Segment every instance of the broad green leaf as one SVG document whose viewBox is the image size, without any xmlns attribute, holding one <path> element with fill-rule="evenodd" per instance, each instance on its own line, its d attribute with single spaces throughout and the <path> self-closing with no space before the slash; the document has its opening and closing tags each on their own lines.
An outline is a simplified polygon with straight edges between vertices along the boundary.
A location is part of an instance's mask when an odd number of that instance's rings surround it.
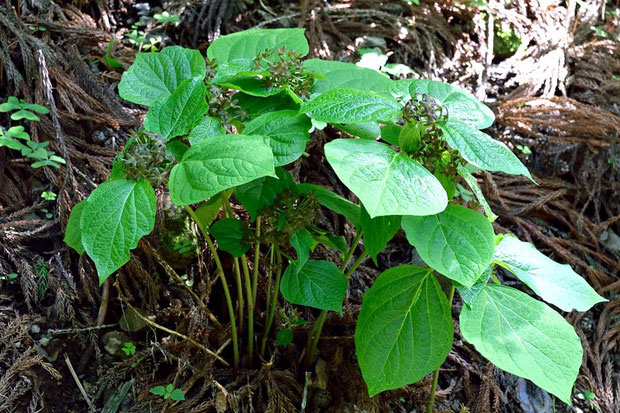
<svg viewBox="0 0 620 413">
<path fill-rule="evenodd" d="M 390 215 L 426 215 L 435 214 L 444 210 L 447 204 L 447 195 L 440 182 L 418 162 L 382 143 L 368 140 L 354 139 L 337 139 L 324 146 L 325 156 L 340 179 L 363 203 L 371 217 Z"/>
<path fill-rule="evenodd" d="M 292 304 L 302 305 L 320 309 L 341 312 L 343 302 L 347 288 L 348 282 L 346 277 L 339 270 L 336 265 L 328 261 L 317 261 L 309 260 L 301 269 L 297 269 L 295 263 L 290 263 L 282 277 L 280 290 L 284 298 Z"/>
<path fill-rule="evenodd" d="M 204 79 L 206 71 L 206 65 L 204 59 L 197 50 L 186 49 L 178 46 L 165 47 L 160 53 L 139 53 L 130 68 L 124 72 L 118 87 L 120 96 L 128 101 L 149 106 L 159 99 L 168 97 L 186 80 L 196 77 Z"/>
<path fill-rule="evenodd" d="M 228 77 L 218 82 L 212 82 L 214 83 L 227 88 L 240 91 L 249 95 L 263 98 L 276 95 L 282 92 L 285 88 L 277 87 L 267 86 L 264 79 L 255 76 L 243 75 Z"/>
<path fill-rule="evenodd" d="M 152 394 L 162 396 L 166 393 L 166 390 L 164 386 L 157 386 L 152 388 L 148 391 Z"/>
<path fill-rule="evenodd" d="M 8 96 L 7 102 L 0 104 L 0 112 L 8 112 L 22 108 L 22 103 L 21 105 L 18 98 L 14 96 L 10 96 L 9 98 Z"/>
<path fill-rule="evenodd" d="M 377 254 L 383 250 L 387 244 L 394 236 L 400 227 L 402 216 L 382 216 L 371 219 L 366 210 L 362 205 L 361 212 L 361 227 L 363 231 L 364 250 L 369 253 L 376 266 L 377 264 Z"/>
<path fill-rule="evenodd" d="M 99 278 L 100 285 L 115 271 L 130 260 L 130 250 L 136 247 L 140 238 L 150 233 L 153 229 L 155 220 L 156 206 L 155 194 L 153 189 L 145 179 L 139 181 L 120 179 L 103 183 L 92 192 L 81 214 L 80 225 L 82 232 L 81 240 L 85 251 L 95 264 Z"/>
<path fill-rule="evenodd" d="M 40 121 L 41 119 L 35 114 L 27 110 L 23 109 L 18 111 L 10 115 L 11 119 L 16 121 L 24 119 L 26 120 L 35 121 Z"/>
<path fill-rule="evenodd" d="M 283 29 L 253 29 L 235 33 L 220 37 L 211 43 L 207 50 L 207 57 L 214 60 L 219 64 L 242 58 L 254 59 L 260 53 L 266 50 L 272 50 L 285 47 L 289 50 L 297 52 L 303 57 L 308 54 L 309 46 L 304 34 L 305 29 L 288 28 Z"/>
<path fill-rule="evenodd" d="M 375 139 L 379 136 L 381 132 L 381 128 L 377 122 L 370 122 L 368 123 L 351 124 L 341 125 L 337 124 L 333 126 L 354 136 L 357 136 L 363 139 Z"/>
<path fill-rule="evenodd" d="M 216 195 L 212 197 L 198 208 L 194 211 L 197 218 L 197 223 L 201 229 L 208 229 L 211 224 L 217 217 L 223 205 L 223 202 L 228 202 L 229 199 L 233 191 L 232 189 L 223 191 Z"/>
<path fill-rule="evenodd" d="M 453 338 L 453 325 L 449 303 L 431 269 L 409 265 L 404 265 L 389 269 L 378 276 L 373 285 L 364 295 L 355 333 L 355 344 L 358 361 L 370 395 L 373 396 L 385 390 L 396 389 L 417 381 L 436 369 L 444 362 L 452 346 Z"/>
<path fill-rule="evenodd" d="M 195 145 L 205 139 L 206 139 L 225 134 L 225 130 L 221 123 L 220 119 L 208 116 L 204 116 L 199 122 L 190 132 L 188 138 L 189 141 L 192 146 Z"/>
<path fill-rule="evenodd" d="M 206 89 L 202 78 L 196 77 L 183 82 L 170 96 L 161 99 L 157 101 L 150 107 L 144 120 L 144 127 L 148 131 L 157 133 L 168 139 L 187 134 L 193 127 L 199 123 L 201 119 L 208 109 L 205 99 Z"/>
<path fill-rule="evenodd" d="M 0 147 L 7 147 L 11 149 L 23 151 L 24 150 L 28 150 L 28 147 L 24 145 L 20 142 L 10 138 L 4 137 L 0 137 Z"/>
<path fill-rule="evenodd" d="M 272 151 L 264 137 L 248 135 L 221 135 L 201 142 L 187 150 L 181 162 L 174 166 L 170 174 L 169 185 L 171 198 L 174 203 L 181 206 L 200 202 L 214 195 L 223 190 L 247 183 L 264 176 L 275 176 Z"/>
<path fill-rule="evenodd" d="M 462 89 L 443 82 L 421 79 L 411 79 L 409 86 L 409 93 L 412 98 L 417 94 L 426 94 L 432 97 L 444 108 L 448 110 L 448 119 L 456 119 L 474 128 L 481 129 L 487 128 L 493 124 L 495 117 L 493 112 L 470 93 Z"/>
<path fill-rule="evenodd" d="M 317 243 L 336 250 L 344 254 L 348 250 L 347 243 L 347 239 L 343 236 L 338 236 L 326 230 L 313 226 L 307 226 L 306 229 L 308 229 L 310 233 L 316 242 Z"/>
<path fill-rule="evenodd" d="M 246 253 L 251 247 L 250 238 L 251 240 L 251 234 L 249 230 L 245 225 L 243 221 L 232 218 L 224 218 L 219 220 L 210 227 L 209 232 L 214 237 L 218 244 L 218 248 L 229 253 L 234 257 L 240 257 Z"/>
<path fill-rule="evenodd" d="M 305 71 L 316 73 L 320 75 L 315 82 L 311 90 L 312 94 L 320 94 L 333 89 L 342 88 L 348 88 L 367 91 L 371 91 L 383 95 L 390 96 L 390 79 L 374 70 L 357 66 L 356 64 L 334 61 L 329 61 L 318 59 L 309 59 L 304 62 L 303 66 Z"/>
<path fill-rule="evenodd" d="M 332 89 L 302 104 L 300 110 L 315 120 L 330 123 L 344 124 L 353 123 L 364 123 L 376 121 L 397 119 L 401 116 L 401 106 L 395 99 L 372 92 L 353 89 Z"/>
<path fill-rule="evenodd" d="M 487 285 L 470 306 L 463 306 L 460 316 L 460 326 L 463 337 L 470 343 L 486 358 L 498 367 L 510 373 L 530 380 L 538 386 L 556 396 L 566 403 L 570 405 L 572 388 L 582 363 L 582 350 L 580 340 L 573 328 L 563 317 L 546 305 L 515 289 L 503 286 Z"/>
<path fill-rule="evenodd" d="M 81 238 L 82 238 L 82 231 L 80 227 L 80 221 L 83 210 L 87 204 L 87 200 L 85 199 L 75 205 L 74 206 L 69 217 L 65 231 L 64 242 L 80 254 L 84 253 L 84 249 Z"/>
<path fill-rule="evenodd" d="M 492 138 L 488 135 L 462 122 L 450 118 L 449 121 L 441 126 L 445 139 L 451 147 L 459 151 L 460 155 L 471 164 L 485 170 L 492 171 L 501 171 L 509 174 L 522 175 L 532 179 L 530 173 L 517 157 L 505 144 Z"/>
<path fill-rule="evenodd" d="M 400 132 L 401 132 L 403 127 L 392 122 L 387 122 L 381 129 L 381 139 L 389 144 L 397 146 L 398 144 Z"/>
<path fill-rule="evenodd" d="M 306 144 L 310 139 L 309 130 L 311 126 L 310 118 L 296 111 L 287 110 L 267 113 L 256 118 L 247 124 L 244 130 L 244 134 L 253 134 L 267 136 L 274 155 L 275 165 L 280 166 L 288 164 L 295 161 L 305 152 Z"/>
<path fill-rule="evenodd" d="M 185 395 L 181 389 L 175 389 L 171 392 L 170 397 L 171 399 L 177 401 L 181 401 L 185 400 Z"/>
<path fill-rule="evenodd" d="M 491 275 L 492 271 L 490 265 L 481 275 L 470 288 L 466 287 L 456 282 L 454 282 L 456 289 L 458 290 L 462 300 L 465 304 L 470 305 L 475 299 L 483 290 L 487 284 Z"/>
<path fill-rule="evenodd" d="M 235 195 L 248 212 L 254 221 L 259 213 L 274 203 L 277 196 L 285 190 L 293 187 L 294 183 L 293 179 L 289 172 L 281 168 L 275 168 L 276 177 L 268 176 L 262 177 L 245 184 L 236 187 L 234 190 Z"/>
<path fill-rule="evenodd" d="M 232 99 L 252 118 L 265 113 L 281 110 L 298 110 L 299 105 L 292 100 L 286 93 L 282 93 L 264 98 L 253 96 L 240 92 L 233 95 Z"/>
<path fill-rule="evenodd" d="M 530 243 L 524 242 L 511 235 L 505 235 L 495 248 L 493 261 L 506 268 L 514 274 L 544 300 L 556 306 L 562 310 L 569 312 L 574 309 L 578 311 L 586 311 L 596 304 L 607 300 L 597 294 L 593 288 L 567 264 L 562 265 L 552 260 L 541 253 Z"/>
<path fill-rule="evenodd" d="M 287 329 L 280 330 L 277 332 L 276 339 L 278 344 L 282 346 L 285 346 L 293 342 L 294 336 L 293 330 L 289 328 L 285 328 Z"/>
<path fill-rule="evenodd" d="M 403 218 L 402 225 L 408 240 L 414 247 L 426 264 L 445 276 L 467 287 L 471 287 L 490 264 L 494 249 L 494 233 L 492 225 L 485 217 L 477 212 L 461 206 L 451 204 L 442 212 L 436 215 L 421 217 L 407 216 Z"/>
<path fill-rule="evenodd" d="M 486 215 L 490 222 L 494 222 L 497 218 L 497 215 L 493 213 L 477 182 L 476 178 L 469 171 L 465 166 L 460 165 L 456 168 L 459 174 L 465 181 L 468 185 L 482 207 Z"/>
<path fill-rule="evenodd" d="M 185 153 L 190 147 L 179 139 L 173 138 L 166 142 L 166 148 L 169 153 L 177 160 L 181 160 Z"/>
<path fill-rule="evenodd" d="M 310 251 L 314 248 L 316 244 L 314 239 L 310 233 L 304 228 L 300 228 L 290 236 L 290 244 L 295 250 L 297 254 L 297 260 L 295 264 L 298 271 L 302 268 L 308 260 Z"/>
<path fill-rule="evenodd" d="M 360 228 L 360 206 L 355 204 L 341 196 L 326 188 L 321 186 L 307 183 L 298 184 L 297 188 L 300 193 L 305 194 L 313 193 L 317 198 L 319 204 L 343 216 L 356 226 L 358 228 Z"/>
</svg>

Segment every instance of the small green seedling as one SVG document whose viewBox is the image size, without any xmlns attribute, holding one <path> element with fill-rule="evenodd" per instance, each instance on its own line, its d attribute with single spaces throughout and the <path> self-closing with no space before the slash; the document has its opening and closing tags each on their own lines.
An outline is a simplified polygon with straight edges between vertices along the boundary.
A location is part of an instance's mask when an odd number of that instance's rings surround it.
<svg viewBox="0 0 620 413">
<path fill-rule="evenodd" d="M 18 274 L 16 273 L 10 273 L 6 275 L 0 275 L 0 285 L 2 282 L 6 282 L 9 284 L 14 284 L 17 278 L 18 278 Z"/>
<path fill-rule="evenodd" d="M 530 155 L 532 152 L 530 148 L 530 147 L 521 144 L 517 144 L 516 147 L 519 151 L 525 155 Z"/>
<path fill-rule="evenodd" d="M 44 214 L 47 219 L 51 219 L 53 216 L 53 215 L 48 209 L 44 208 L 43 207 L 40 211 Z"/>
<path fill-rule="evenodd" d="M 142 44 L 146 41 L 146 35 L 144 31 L 139 29 L 141 25 L 140 21 L 135 23 L 131 25 L 131 30 L 125 34 L 125 38 L 133 45 L 140 48 Z"/>
<path fill-rule="evenodd" d="M 185 400 L 185 395 L 181 389 L 175 389 L 172 384 L 169 384 L 165 386 L 157 386 L 149 390 L 149 392 L 155 395 L 162 396 L 165 400 L 170 399 L 177 401 Z"/>
<path fill-rule="evenodd" d="M 49 110 L 45 107 L 37 104 L 28 103 L 24 100 L 11 95 L 6 102 L 1 104 L 0 105 L 0 112 L 15 112 L 10 115 L 12 120 L 19 121 L 17 120 L 40 121 L 40 119 L 34 112 L 41 114 L 48 114 Z"/>
<path fill-rule="evenodd" d="M 28 28 L 32 31 L 34 32 L 39 31 L 44 32 L 48 29 L 47 28 L 43 26 L 39 26 L 29 25 Z"/>
<path fill-rule="evenodd" d="M 596 409 L 595 408 L 594 399 L 596 399 L 596 394 L 593 392 L 589 390 L 584 390 L 580 393 L 578 393 L 576 397 L 587 402 L 592 410 Z"/>
<path fill-rule="evenodd" d="M 53 201 L 57 199 L 57 194 L 52 191 L 43 191 L 41 195 L 42 198 L 48 201 Z"/>
<path fill-rule="evenodd" d="M 121 350 L 128 356 L 134 355 L 136 352 L 136 347 L 133 342 L 126 342 Z"/>
<path fill-rule="evenodd" d="M 159 48 L 159 46 L 161 42 L 161 37 L 159 36 L 152 36 L 148 37 L 147 42 L 142 44 L 141 46 L 142 50 L 149 52 L 157 52 Z"/>
<path fill-rule="evenodd" d="M 163 24 L 170 23 L 177 24 L 181 22 L 180 16 L 176 14 L 171 15 L 168 11 L 164 11 L 161 13 L 156 13 L 153 17 L 160 23 L 165 23 Z"/>
</svg>

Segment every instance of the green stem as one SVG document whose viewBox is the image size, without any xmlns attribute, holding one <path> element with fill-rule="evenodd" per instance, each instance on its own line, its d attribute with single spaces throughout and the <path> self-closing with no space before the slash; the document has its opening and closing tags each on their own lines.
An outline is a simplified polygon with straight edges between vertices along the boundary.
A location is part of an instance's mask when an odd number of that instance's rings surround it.
<svg viewBox="0 0 620 413">
<path fill-rule="evenodd" d="M 255 235 L 256 237 L 254 249 L 254 256 L 252 284 L 252 301 L 255 307 L 256 304 L 257 290 L 259 268 L 260 250 L 261 221 L 261 216 L 258 216 L 256 222 L 256 230 Z"/>
<path fill-rule="evenodd" d="M 237 292 L 238 300 L 237 316 L 239 321 L 238 327 L 239 335 L 243 331 L 243 327 L 244 319 L 243 315 L 244 305 L 243 287 L 242 286 L 240 265 L 238 257 L 233 257 L 233 262 Z M 232 210 L 228 202 L 222 197 L 222 205 L 224 209 L 225 217 L 229 218 L 232 217 Z"/>
<path fill-rule="evenodd" d="M 427 413 L 432 413 L 437 385 L 438 383 L 439 372 L 440 368 L 438 367 L 433 374 L 433 378 L 430 395 L 429 402 L 427 406 Z M 453 282 L 450 288 L 449 299 L 449 306 L 451 310 L 455 290 L 455 286 Z"/>
<path fill-rule="evenodd" d="M 304 364 L 305 370 L 308 370 L 312 364 L 316 351 L 321 334 L 323 326 L 325 322 L 327 314 L 327 310 L 322 310 L 320 314 L 316 320 L 315 319 L 315 324 L 309 335 L 308 339 L 308 343 L 306 349 L 311 351 L 306 351 L 305 360 Z"/>
<path fill-rule="evenodd" d="M 355 271 L 363 262 L 367 257 L 370 254 L 366 251 L 363 251 L 362 253 L 356 260 L 352 265 L 348 272 L 344 275 L 348 278 L 352 277 L 351 276 Z"/>
<path fill-rule="evenodd" d="M 188 206 L 184 206 L 187 212 L 197 224 L 214 258 L 220 277 L 230 318 L 231 326 L 231 331 L 233 346 L 233 364 L 236 371 L 239 366 L 239 352 L 237 330 L 234 310 L 224 271 L 217 250 L 206 229 L 201 226 L 198 218 L 194 211 Z"/>
<path fill-rule="evenodd" d="M 356 249 L 363 234 L 363 230 L 359 230 L 351 244 L 349 249 L 343 261 L 340 271 L 344 274 L 347 266 Z"/>
<path fill-rule="evenodd" d="M 306 370 L 309 369 L 313 361 L 321 334 L 322 330 L 327 314 L 327 310 L 322 310 L 309 333 L 306 348 L 304 366 Z M 340 270 L 344 275 L 347 266 L 357 247 L 363 235 L 363 231 L 359 230 L 352 242 L 341 266 Z M 348 279 L 350 276 L 364 260 L 368 254 L 365 250 L 353 264 L 349 271 L 345 274 Z"/>
<path fill-rule="evenodd" d="M 241 273 L 239 259 L 234 257 L 233 261 L 235 277 L 238 299 L 238 306 L 237 311 L 239 322 L 239 332 L 243 332 L 243 325 L 244 319 L 243 315 L 244 305 L 244 300 L 242 283 L 241 278 Z"/>
<path fill-rule="evenodd" d="M 282 271 L 281 255 L 278 247 L 274 246 L 274 249 L 276 249 L 276 274 L 275 287 L 272 295 L 271 296 L 271 302 L 268 313 L 266 321 L 264 334 L 262 340 L 260 353 L 262 358 L 264 358 L 266 344 L 273 321 L 277 304 L 277 299 L 280 286 Z"/>
<path fill-rule="evenodd" d="M 252 287 L 248 265 L 245 255 L 241 255 L 241 260 L 243 271 L 246 287 L 247 300 L 248 326 L 248 341 L 249 363 L 251 367 L 253 364 L 254 334 L 254 303 L 252 297 Z"/>
</svg>

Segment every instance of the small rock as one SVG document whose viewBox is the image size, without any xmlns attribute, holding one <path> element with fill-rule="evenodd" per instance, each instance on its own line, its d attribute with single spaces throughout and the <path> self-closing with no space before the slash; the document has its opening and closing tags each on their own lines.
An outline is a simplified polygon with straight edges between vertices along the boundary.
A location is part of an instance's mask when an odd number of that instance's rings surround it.
<svg viewBox="0 0 620 413">
<path fill-rule="evenodd" d="M 41 330 L 41 327 L 39 325 L 35 324 L 33 324 L 30 329 L 32 334 L 40 334 Z"/>
</svg>

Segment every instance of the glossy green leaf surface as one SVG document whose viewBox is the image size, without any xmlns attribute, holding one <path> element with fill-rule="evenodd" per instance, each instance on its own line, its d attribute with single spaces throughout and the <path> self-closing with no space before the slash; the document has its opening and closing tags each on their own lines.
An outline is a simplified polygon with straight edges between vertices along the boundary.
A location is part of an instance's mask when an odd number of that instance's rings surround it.
<svg viewBox="0 0 620 413">
<path fill-rule="evenodd" d="M 465 304 L 470 305 L 483 290 L 488 282 L 492 272 L 491 267 L 488 267 L 480 276 L 474 283 L 471 287 L 466 287 L 454 281 L 455 286 L 458 291 L 461 298 Z"/>
<path fill-rule="evenodd" d="M 426 94 L 432 97 L 440 104 L 442 108 L 447 109 L 449 119 L 456 119 L 476 129 L 483 129 L 492 125 L 495 118 L 494 114 L 489 108 L 468 92 L 462 89 L 444 82 L 421 79 L 411 79 L 409 82 L 409 95 L 412 97 L 418 94 Z"/>
<path fill-rule="evenodd" d="M 513 273 L 544 300 L 567 312 L 574 310 L 581 311 L 586 311 L 596 304 L 605 301 L 590 285 L 567 264 L 562 265 L 552 260 L 537 250 L 533 244 L 521 241 L 512 235 L 505 235 L 495 248 L 493 260 Z"/>
<path fill-rule="evenodd" d="M 573 328 L 563 317 L 546 305 L 515 289 L 503 286 L 487 285 L 470 306 L 464 306 L 460 315 L 460 327 L 464 338 L 470 343 L 486 358 L 498 367 L 510 373 L 530 380 L 538 386 L 556 396 L 566 403 L 570 404 L 572 389 L 582 361 L 582 350 L 580 340 Z"/>
<path fill-rule="evenodd" d="M 205 116 L 199 121 L 197 125 L 192 128 L 189 134 L 188 139 L 191 145 L 195 145 L 203 140 L 217 136 L 222 135 L 226 133 L 219 119 L 209 116 Z"/>
<path fill-rule="evenodd" d="M 255 135 L 262 135 L 268 137 L 270 145 L 272 149 L 276 166 L 280 166 L 288 164 L 298 159 L 305 151 L 306 145 L 310 138 L 309 131 L 311 127 L 310 119 L 307 116 L 296 111 L 287 110 L 267 113 L 256 118 L 247 124 L 244 130 L 244 134 Z"/>
<path fill-rule="evenodd" d="M 381 129 L 378 122 L 369 122 L 368 123 L 348 124 L 339 125 L 337 124 L 333 125 L 333 126 L 354 136 L 359 137 L 363 139 L 376 139 L 381 134 Z"/>
<path fill-rule="evenodd" d="M 410 243 L 416 250 L 425 263 L 443 275 L 467 287 L 471 287 L 490 264 L 494 249 L 494 233 L 492 225 L 485 217 L 477 212 L 461 206 L 451 204 L 442 212 L 436 215 L 420 217 L 409 216 L 403 217 L 402 226 Z"/>
<path fill-rule="evenodd" d="M 156 210 L 154 190 L 147 181 L 142 179 L 138 181 L 121 179 L 104 182 L 92 192 L 81 214 L 80 225 L 82 232 L 81 240 L 85 251 L 95 264 L 99 278 L 100 284 L 111 274 L 130 260 L 130 250 L 136 247 L 140 238 L 148 234 L 153 230 Z"/>
<path fill-rule="evenodd" d="M 120 96 L 128 101 L 149 106 L 159 99 L 169 97 L 186 80 L 196 77 L 203 79 L 206 72 L 206 65 L 204 59 L 197 50 L 186 49 L 178 46 L 165 47 L 161 52 L 153 53 L 139 53 L 130 68 L 124 72 L 118 87 Z"/>
<path fill-rule="evenodd" d="M 316 73 L 320 75 L 315 82 L 311 90 L 312 94 L 320 94 L 333 89 L 340 88 L 348 88 L 360 90 L 371 91 L 380 94 L 390 96 L 390 79 L 371 69 L 360 67 L 352 63 L 333 61 L 329 61 L 318 59 L 309 59 L 304 62 L 303 66 L 306 71 Z"/>
<path fill-rule="evenodd" d="M 308 101 L 303 103 L 300 110 L 316 121 L 331 123 L 345 124 L 350 123 L 364 123 L 376 121 L 398 119 L 401 115 L 401 106 L 395 99 L 369 91 L 365 91 L 354 89 L 332 89 Z"/>
<path fill-rule="evenodd" d="M 376 266 L 377 262 L 377 254 L 382 251 L 400 228 L 401 224 L 401 216 L 382 216 L 374 218 L 371 218 L 364 207 L 361 208 L 361 227 L 363 231 L 363 236 L 364 248 L 369 254 Z"/>
<path fill-rule="evenodd" d="M 202 78 L 197 77 L 184 81 L 170 96 L 158 100 L 150 107 L 144 121 L 144 126 L 147 131 L 158 133 L 166 139 L 170 139 L 179 136 L 188 134 L 192 128 L 198 124 L 208 109 L 205 99 L 206 89 Z"/>
<path fill-rule="evenodd" d="M 418 162 L 394 150 L 388 145 L 375 141 L 356 139 L 337 139 L 324 146 L 326 158 L 342 182 L 361 200 L 371 217 L 391 215 L 430 215 L 443 211 L 447 204 L 447 195 L 440 182 Z"/>
<path fill-rule="evenodd" d="M 307 306 L 320 309 L 341 312 L 342 306 L 348 283 L 347 279 L 339 270 L 336 265 L 328 261 L 318 261 L 308 260 L 301 269 L 297 269 L 295 263 L 290 263 L 282 277 L 280 290 L 284 298 L 288 301 L 294 304 Z"/>
<path fill-rule="evenodd" d="M 316 243 L 314 239 L 310 233 L 304 228 L 300 228 L 290 236 L 290 244 L 295 250 L 297 254 L 297 260 L 295 266 L 298 271 L 303 268 L 305 264 L 308 260 L 310 255 L 310 251 L 315 247 Z"/>
<path fill-rule="evenodd" d="M 404 265 L 392 268 L 380 274 L 370 289 L 365 293 L 355 332 L 355 344 L 358 361 L 370 395 L 372 396 L 386 390 L 395 389 L 416 382 L 439 367 L 445 360 L 452 346 L 453 338 L 453 326 L 449 303 L 437 280 L 430 269 L 411 265 Z"/>
<path fill-rule="evenodd" d="M 271 50 L 285 47 L 289 50 L 297 52 L 302 56 L 308 55 L 309 47 L 304 33 L 305 29 L 286 28 L 284 29 L 252 29 L 230 34 L 225 36 L 221 36 L 210 44 L 207 50 L 207 57 L 214 60 L 218 63 L 223 63 L 228 62 L 234 59 L 245 58 L 253 59 L 260 53 L 266 50 Z"/>
<path fill-rule="evenodd" d="M 248 251 L 251 246 L 250 240 L 251 234 L 248 228 L 244 227 L 244 222 L 240 220 L 232 218 L 223 218 L 214 223 L 210 228 L 209 232 L 214 237 L 217 242 L 218 248 L 229 253 L 234 257 L 240 257 Z"/>
<path fill-rule="evenodd" d="M 82 236 L 82 231 L 80 225 L 80 221 L 82 213 L 86 205 L 87 201 L 86 199 L 74 205 L 74 206 L 69 217 L 65 231 L 64 242 L 80 254 L 84 253 L 84 249 L 81 238 Z"/>
<path fill-rule="evenodd" d="M 187 150 L 182 160 L 172 169 L 169 181 L 169 188 L 172 201 L 178 205 L 188 205 L 202 201 L 214 195 L 223 190 L 247 183 L 264 176 L 275 176 L 273 157 L 271 149 L 265 138 L 261 136 L 251 135 L 220 135 L 203 141 Z"/>
<path fill-rule="evenodd" d="M 460 121 L 451 119 L 445 124 L 441 125 L 444 136 L 449 145 L 453 148 L 459 151 L 460 155 L 471 164 L 485 170 L 492 171 L 499 171 L 516 175 L 522 175 L 532 179 L 528 170 L 517 157 L 505 144 L 492 138 L 486 134 Z"/>
</svg>

